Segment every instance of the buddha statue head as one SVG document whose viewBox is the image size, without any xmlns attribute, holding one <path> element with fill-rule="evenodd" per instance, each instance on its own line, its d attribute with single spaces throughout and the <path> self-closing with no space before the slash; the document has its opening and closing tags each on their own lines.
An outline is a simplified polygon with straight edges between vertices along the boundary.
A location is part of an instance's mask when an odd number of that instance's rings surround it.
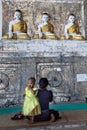
<svg viewBox="0 0 87 130">
<path fill-rule="evenodd" d="M 74 23 L 75 21 L 75 15 L 73 14 L 69 14 L 68 21 L 70 23 Z"/>
<path fill-rule="evenodd" d="M 50 19 L 50 15 L 47 13 L 43 13 L 42 16 L 42 22 L 43 22 L 46 23 L 44 22 L 48 23 Z"/>
<path fill-rule="evenodd" d="M 14 14 L 14 19 L 17 20 L 21 20 L 22 18 L 22 12 L 20 10 L 16 10 Z"/>
</svg>

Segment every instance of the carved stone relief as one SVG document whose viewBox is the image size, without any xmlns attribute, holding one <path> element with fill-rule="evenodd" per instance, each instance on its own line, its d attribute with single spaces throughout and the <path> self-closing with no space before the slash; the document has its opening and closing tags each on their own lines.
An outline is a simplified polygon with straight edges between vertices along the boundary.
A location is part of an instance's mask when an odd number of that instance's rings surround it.
<svg viewBox="0 0 87 130">
<path fill-rule="evenodd" d="M 62 65 L 59 63 L 40 63 L 38 64 L 37 65 L 37 75 L 38 81 L 39 83 L 39 79 L 42 77 L 47 77 L 49 81 L 49 85 L 48 89 L 51 89 L 53 92 L 54 98 L 54 102 L 56 103 L 62 101 L 66 101 L 70 100 L 71 96 L 73 96 L 75 89 L 73 84 L 72 73 L 69 71 L 72 71 L 71 68 L 72 70 L 72 66 L 68 64 L 66 65 Z"/>
<path fill-rule="evenodd" d="M 0 93 L 3 93 L 4 92 L 7 87 L 8 89 L 9 83 L 9 78 L 7 74 L 1 72 L 0 75 Z"/>
<path fill-rule="evenodd" d="M 6 107 L 11 105 L 15 105 L 15 104 L 17 105 L 19 101 L 20 93 L 20 82 L 21 78 L 20 73 L 20 64 L 0 64 L 0 107 L 4 107 L 2 106 Z"/>
</svg>

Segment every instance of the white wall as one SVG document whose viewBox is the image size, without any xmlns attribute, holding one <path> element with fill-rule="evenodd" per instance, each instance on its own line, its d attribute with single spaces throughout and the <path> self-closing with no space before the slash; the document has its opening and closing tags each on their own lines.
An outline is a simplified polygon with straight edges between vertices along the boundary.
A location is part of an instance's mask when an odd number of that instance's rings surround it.
<svg viewBox="0 0 87 130">
<path fill-rule="evenodd" d="M 2 0 L 0 0 L 0 39 L 1 41 L 2 33 Z"/>
</svg>

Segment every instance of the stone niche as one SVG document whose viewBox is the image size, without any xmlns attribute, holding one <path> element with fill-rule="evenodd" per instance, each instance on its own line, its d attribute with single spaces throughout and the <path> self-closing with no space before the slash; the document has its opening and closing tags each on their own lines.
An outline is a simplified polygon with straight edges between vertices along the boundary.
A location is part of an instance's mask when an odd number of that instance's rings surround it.
<svg viewBox="0 0 87 130">
<path fill-rule="evenodd" d="M 86 30 L 87 23 L 85 18 L 86 12 L 87 7 L 85 6 L 86 0 L 46 0 L 27 0 L 2 0 L 1 5 L 1 10 L 0 8 L 2 15 L 2 30 L 2 35 L 6 34 L 8 31 L 8 26 L 7 26 L 10 20 L 11 21 L 13 19 L 14 13 L 16 9 L 20 9 L 23 13 L 23 17 L 26 22 L 27 22 L 28 30 L 29 35 L 33 36 L 33 34 L 37 32 L 37 27 L 38 25 L 41 21 L 41 14 L 44 12 L 46 12 L 50 14 L 51 18 L 51 22 L 54 26 L 54 28 L 56 35 L 60 38 L 64 33 L 64 27 L 67 22 L 68 16 L 71 13 L 75 14 L 76 18 L 76 22 L 79 24 L 80 30 L 83 36 L 87 35 L 86 34 L 87 28 Z"/>
</svg>

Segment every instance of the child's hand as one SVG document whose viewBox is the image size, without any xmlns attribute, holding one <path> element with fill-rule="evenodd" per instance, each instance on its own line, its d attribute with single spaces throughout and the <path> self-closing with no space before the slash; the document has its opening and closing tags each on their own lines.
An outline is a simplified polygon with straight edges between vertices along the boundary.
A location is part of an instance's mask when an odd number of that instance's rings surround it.
<svg viewBox="0 0 87 130">
<path fill-rule="evenodd" d="M 27 94 L 22 94 L 23 97 L 27 96 L 25 95 Z"/>
<path fill-rule="evenodd" d="M 30 84 L 28 84 L 28 88 L 31 89 L 32 89 L 32 85 Z"/>
</svg>

